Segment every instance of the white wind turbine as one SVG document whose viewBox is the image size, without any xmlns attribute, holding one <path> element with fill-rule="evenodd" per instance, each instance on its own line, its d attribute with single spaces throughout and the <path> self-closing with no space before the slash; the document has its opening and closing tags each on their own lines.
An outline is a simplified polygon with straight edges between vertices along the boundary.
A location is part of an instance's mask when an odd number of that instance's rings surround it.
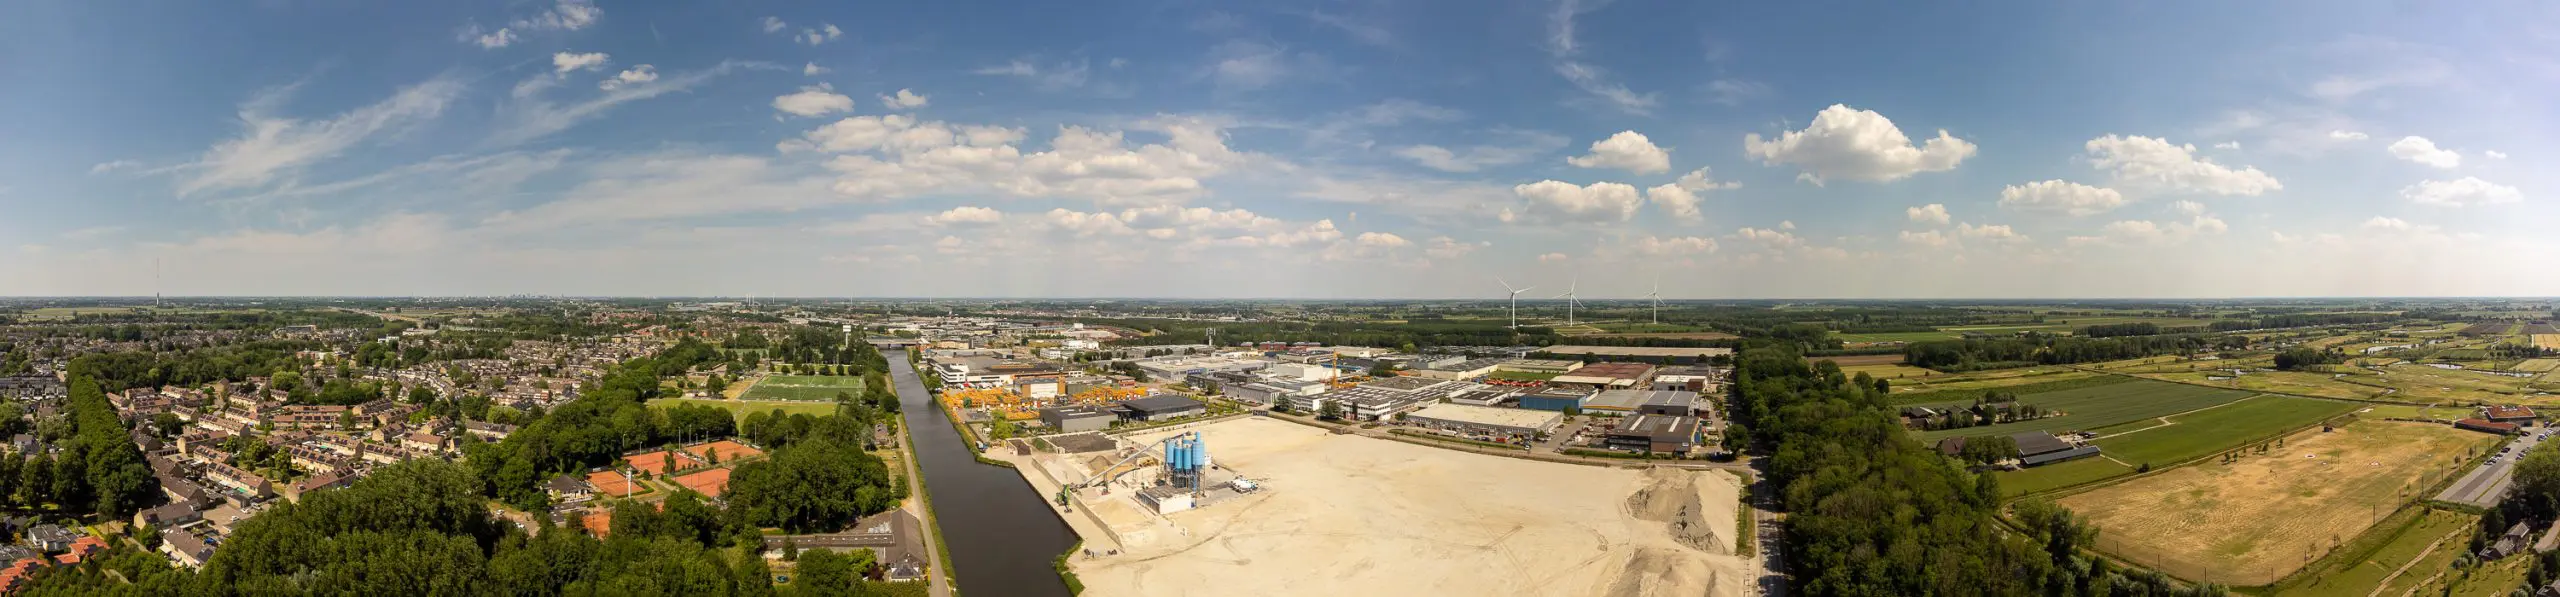
<svg viewBox="0 0 2560 597">
<path fill-rule="evenodd" d="M 1653 286 L 1653 290 L 1645 296 L 1650 300 L 1652 313 L 1651 323 L 1657 325 L 1660 323 L 1658 318 L 1660 299 L 1659 292 L 1659 281 L 1657 277 Z"/>
<path fill-rule="evenodd" d="M 1517 297 L 1535 287 L 1512 288 L 1507 282 L 1498 277 L 1496 281 L 1509 291 L 1510 307 L 1509 305 L 1510 325 L 1511 329 L 1517 329 Z"/>
<path fill-rule="evenodd" d="M 1578 305 L 1578 297 L 1577 293 L 1578 283 L 1578 275 L 1570 284 L 1567 291 L 1550 298 L 1562 298 L 1568 300 L 1568 325 L 1576 325 L 1575 310 Z"/>
</svg>

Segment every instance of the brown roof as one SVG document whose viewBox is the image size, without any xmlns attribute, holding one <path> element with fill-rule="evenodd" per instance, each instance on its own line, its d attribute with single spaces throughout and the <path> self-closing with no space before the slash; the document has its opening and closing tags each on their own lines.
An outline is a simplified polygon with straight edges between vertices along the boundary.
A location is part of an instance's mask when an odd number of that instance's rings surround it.
<svg viewBox="0 0 2560 597">
<path fill-rule="evenodd" d="M 1562 376 L 1603 377 L 1625 379 L 1633 379 L 1640 378 L 1654 369 L 1654 365 L 1643 363 L 1617 362 L 1604 362 L 1586 365 L 1567 372 Z"/>
</svg>

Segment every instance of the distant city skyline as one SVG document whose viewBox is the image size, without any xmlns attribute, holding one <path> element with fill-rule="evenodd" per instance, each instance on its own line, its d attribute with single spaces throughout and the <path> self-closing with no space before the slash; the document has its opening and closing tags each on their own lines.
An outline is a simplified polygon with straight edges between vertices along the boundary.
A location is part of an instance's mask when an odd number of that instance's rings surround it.
<svg viewBox="0 0 2560 597">
<path fill-rule="evenodd" d="M 1017 298 L 1502 299 L 1498 275 L 1543 300 L 1575 279 L 1585 300 L 1637 300 L 1658 280 L 1667 299 L 2452 297 L 2560 295 L 2546 258 L 2560 254 L 2554 173 L 2531 167 L 2560 151 L 2560 57 L 2560 5 L 2498 1 L 2451 12 L 2384 2 L 1965 7 L 1884 4 L 1849 14 L 1824 6 L 1549 0 L 1261 5 L 940 3 L 871 7 L 544 0 L 349 6 L 282 3 L 139 5 L 37 0 L 0 9 L 0 290 L 0 296 L 577 296 Z"/>
</svg>

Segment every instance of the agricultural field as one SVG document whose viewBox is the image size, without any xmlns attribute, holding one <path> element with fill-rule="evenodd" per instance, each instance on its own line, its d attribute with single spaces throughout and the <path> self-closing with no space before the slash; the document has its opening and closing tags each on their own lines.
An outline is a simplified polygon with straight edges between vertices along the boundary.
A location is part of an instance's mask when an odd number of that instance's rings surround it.
<svg viewBox="0 0 2560 597">
<path fill-rule="evenodd" d="M 2086 458 L 2014 471 L 2001 471 L 1993 473 L 1997 479 L 2003 497 L 2012 497 L 2078 485 L 2136 473 L 2134 468 L 2103 458 Z"/>
<path fill-rule="evenodd" d="M 2532 343 L 2536 346 L 2548 349 L 2560 349 L 2560 334 L 2548 333 L 2540 333 L 2530 335 Z"/>
<path fill-rule="evenodd" d="M 2457 472 L 2468 456 L 2495 443 L 2496 437 L 2432 424 L 2364 420 L 2326 433 L 2314 429 L 2285 438 L 2286 447 L 2249 455 L 2233 463 L 2203 462 L 2067 496 L 2057 500 L 2101 529 L 2100 550 L 2186 579 L 2208 578 L 2237 585 L 2265 585 L 2285 577 L 2364 532 L 2437 480 Z"/>
<path fill-rule="evenodd" d="M 1844 333 L 1835 333 L 1834 336 L 1846 343 L 1856 344 L 1867 343 L 1902 343 L 1957 339 L 1961 337 L 1957 334 L 1943 331 L 1922 332 Z"/>
<path fill-rule="evenodd" d="M 2102 375 L 2055 367 L 2015 369 L 1942 375 L 1919 379 L 1893 382 L 1894 394 L 1891 400 L 1896 404 L 1968 401 L 1986 391 L 2000 389 L 2022 394 L 2112 383 L 2130 378 Z"/>
<path fill-rule="evenodd" d="M 2526 378 L 2461 370 L 2449 370 L 2426 365 L 2402 364 L 2388 367 L 2373 381 L 2396 389 L 2392 399 L 2411 402 L 2490 401 L 2512 401 L 2530 380 Z"/>
<path fill-rule="evenodd" d="M 2459 406 L 2424 406 L 2409 404 L 2385 404 L 2369 406 L 2356 412 L 2361 418 L 2378 419 L 2388 418 L 2451 421 L 2472 416 L 2475 412 L 2474 408 Z"/>
<path fill-rule="evenodd" d="M 2096 428 L 2175 414 L 2236 401 L 2251 396 L 2249 392 L 2138 380 L 2129 380 L 2082 388 L 2022 395 L 2020 401 L 2064 414 L 2033 420 L 1978 427 L 1921 432 L 1920 437 L 1927 442 L 1944 437 L 2002 435 L 2031 431 L 2055 431 Z"/>
<path fill-rule="evenodd" d="M 2537 358 L 2522 361 L 2512 367 L 2515 371 L 2539 373 L 2545 373 L 2560 369 L 2560 358 Z"/>
<path fill-rule="evenodd" d="M 1897 382 L 1925 378 L 1946 376 L 1947 374 L 1928 369 L 1899 364 L 1842 366 L 1843 373 L 1853 377 L 1862 372 L 1874 378 L 1892 380 Z"/>
<path fill-rule="evenodd" d="M 2478 524 L 2476 515 L 2420 507 L 2408 509 L 2396 514 L 2284 585 L 2277 586 L 2272 594 L 2279 597 L 2366 597 L 2379 589 L 2383 595 L 2401 595 L 2437 571 L 2443 570 L 2464 550 L 2469 532 Z"/>
<path fill-rule="evenodd" d="M 864 379 L 857 376 L 827 376 L 771 375 L 758 380 L 739 397 L 743 400 L 756 401 L 832 401 L 838 393 L 860 394 L 863 390 Z"/>
<path fill-rule="evenodd" d="M 2387 393 L 2384 388 L 2347 382 L 2331 373 L 2284 371 L 2251 372 L 2233 379 L 2217 380 L 2211 378 L 2215 376 L 2229 376 L 2228 372 L 2198 372 L 2142 374 L 2147 378 L 2260 392 L 2344 399 L 2377 399 Z"/>
<path fill-rule="evenodd" d="M 788 414 L 809 414 L 813 416 L 831 415 L 835 412 L 836 405 L 830 402 L 796 401 L 752 401 L 697 399 L 659 399 L 648 402 L 653 408 L 669 408 L 685 404 L 717 407 L 730 410 L 735 418 L 742 421 L 751 413 L 772 411 L 778 409 Z"/>
<path fill-rule="evenodd" d="M 2150 421 L 2136 429 L 2113 428 L 2113 434 L 2105 434 L 2091 443 L 2102 448 L 2105 456 L 2126 463 L 2165 466 L 2207 456 L 2356 410 L 2363 405 L 2357 403 L 2268 395 L 2261 395 L 2233 403 L 2163 418 L 2166 422 Z"/>
</svg>

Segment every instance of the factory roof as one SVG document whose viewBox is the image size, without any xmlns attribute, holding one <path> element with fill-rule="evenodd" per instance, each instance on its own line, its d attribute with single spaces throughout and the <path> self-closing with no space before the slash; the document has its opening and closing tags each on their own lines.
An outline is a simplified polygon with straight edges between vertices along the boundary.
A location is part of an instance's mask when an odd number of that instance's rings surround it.
<svg viewBox="0 0 2560 597">
<path fill-rule="evenodd" d="M 1509 359 L 1495 358 L 1482 358 L 1457 362 L 1429 368 L 1433 370 L 1455 372 L 1468 372 L 1493 368 L 1504 363 Z"/>
<path fill-rule="evenodd" d="M 1389 377 L 1370 381 L 1360 384 L 1363 386 L 1402 391 L 1412 391 L 1417 390 L 1444 382 L 1444 380 L 1416 377 Z"/>
<path fill-rule="evenodd" d="M 1647 403 L 1652 392 L 1640 390 L 1606 390 L 1596 394 L 1584 402 L 1584 409 L 1630 411 Z"/>
<path fill-rule="evenodd" d="M 1455 404 L 1430 404 L 1405 416 L 1409 419 L 1418 418 L 1488 426 L 1528 429 L 1538 429 L 1560 421 L 1562 415 L 1556 412 Z"/>
<path fill-rule="evenodd" d="M 1697 417 L 1654 415 L 1640 415 L 1628 418 L 1610 432 L 1615 435 L 1640 435 L 1654 438 L 1667 439 L 1687 438 L 1695 436 L 1701 423 Z"/>
<path fill-rule="evenodd" d="M 1175 412 L 1188 409 L 1205 408 L 1205 404 L 1185 397 L 1159 395 L 1130 400 L 1118 404 L 1122 408 L 1143 413 L 1154 413 Z"/>
</svg>

